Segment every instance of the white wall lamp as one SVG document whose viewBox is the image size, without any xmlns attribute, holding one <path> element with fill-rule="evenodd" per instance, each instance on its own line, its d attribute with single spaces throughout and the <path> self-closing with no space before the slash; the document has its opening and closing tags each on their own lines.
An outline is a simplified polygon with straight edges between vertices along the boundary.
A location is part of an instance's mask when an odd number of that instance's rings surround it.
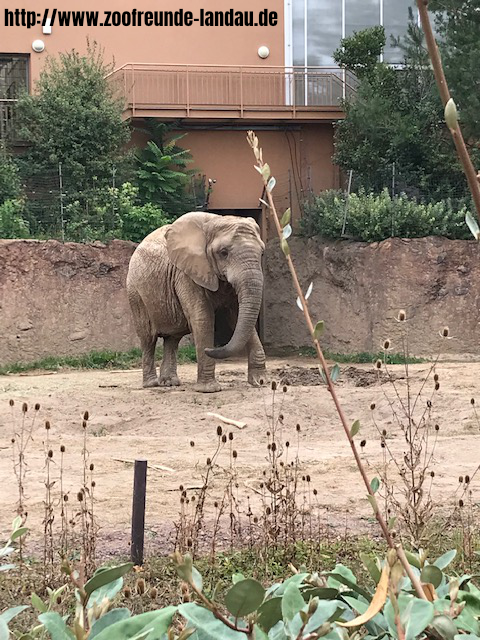
<svg viewBox="0 0 480 640">
<path fill-rule="evenodd" d="M 43 34 L 49 35 L 52 33 L 52 29 L 51 22 L 50 18 L 47 18 L 42 28 Z"/>
<path fill-rule="evenodd" d="M 45 44 L 43 40 L 37 39 L 32 44 L 32 48 L 34 52 L 39 53 L 43 52 L 45 48 Z"/>
<path fill-rule="evenodd" d="M 270 52 L 268 47 L 264 45 L 258 48 L 258 56 L 263 59 L 265 59 L 269 56 Z"/>
</svg>

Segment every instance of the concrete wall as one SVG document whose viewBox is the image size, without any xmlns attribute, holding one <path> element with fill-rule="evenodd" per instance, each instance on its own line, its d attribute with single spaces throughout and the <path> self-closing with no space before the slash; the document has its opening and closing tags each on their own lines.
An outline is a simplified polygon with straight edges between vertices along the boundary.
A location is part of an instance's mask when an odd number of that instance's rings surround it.
<svg viewBox="0 0 480 640">
<path fill-rule="evenodd" d="M 62 244 L 56 241 L 32 241 L 0 240 L 0 364 L 19 362 L 30 362 L 49 355 L 69 355 L 104 349 L 127 350 L 138 344 L 133 327 L 125 289 L 125 282 L 129 259 L 135 247 L 134 243 L 115 241 L 108 246 L 101 245 Z"/>
<path fill-rule="evenodd" d="M 390 338 L 394 352 L 402 352 L 401 333 L 408 326 L 410 352 L 419 355 L 448 354 L 480 356 L 480 247 L 476 242 L 430 238 L 406 240 L 397 238 L 374 244 L 294 238 L 290 243 L 292 256 L 305 292 L 310 282 L 314 283 L 309 305 L 314 321 L 322 320 L 326 323 L 323 344 L 332 351 L 351 353 L 364 351 L 377 352 L 386 338 Z M 294 291 L 284 257 L 279 248 L 278 239 L 269 243 L 266 254 L 265 331 L 264 343 L 267 348 L 296 347 L 311 344 L 305 327 L 303 315 L 296 305 Z M 407 326 L 395 321 L 398 311 L 403 308 L 407 311 Z M 438 331 L 449 325 L 451 340 L 441 341 Z"/>
<path fill-rule="evenodd" d="M 384 339 L 390 338 L 394 351 L 401 351 L 401 325 L 394 320 L 400 307 L 407 310 L 410 352 L 420 355 L 437 354 L 440 348 L 439 330 L 448 325 L 453 339 L 443 341 L 442 352 L 458 355 L 480 356 L 480 247 L 474 242 L 429 238 L 413 240 L 394 239 L 374 244 L 295 239 L 290 242 L 293 257 L 304 289 L 313 281 L 313 292 L 309 301 L 313 318 L 325 321 L 324 345 L 332 350 L 347 353 L 362 351 L 378 351 Z M 116 241 L 107 246 L 35 241 L 0 240 L 0 364 L 27 362 L 50 355 L 78 354 L 101 349 L 126 350 L 138 345 L 125 292 L 125 281 L 129 259 L 135 246 L 131 243 Z M 271 241 L 267 247 L 266 258 L 264 343 L 268 350 L 309 345 L 309 340 L 301 313 L 297 307 L 289 275 L 277 241 Z"/>
</svg>

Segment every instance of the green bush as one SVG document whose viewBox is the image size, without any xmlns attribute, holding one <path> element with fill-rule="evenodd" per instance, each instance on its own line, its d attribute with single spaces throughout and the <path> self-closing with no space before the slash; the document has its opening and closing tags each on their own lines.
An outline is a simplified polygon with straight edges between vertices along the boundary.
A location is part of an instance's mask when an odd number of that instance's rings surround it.
<svg viewBox="0 0 480 640">
<path fill-rule="evenodd" d="M 28 222 L 23 218 L 24 206 L 24 201 L 19 199 L 9 199 L 0 204 L 0 239 L 28 238 L 30 235 Z"/>
<path fill-rule="evenodd" d="M 409 198 L 403 194 L 392 198 L 386 189 L 382 193 L 377 194 L 361 192 L 348 197 L 343 192 L 332 190 L 324 192 L 306 203 L 301 226 L 302 234 L 310 237 L 316 235 L 329 238 L 341 238 L 346 213 L 345 235 L 354 239 L 369 242 L 379 241 L 391 237 L 412 238 L 430 236 L 442 236 L 454 239 L 466 239 L 470 237 L 468 229 L 465 224 L 466 204 L 459 208 L 454 208 L 449 200 L 425 204 Z"/>
</svg>

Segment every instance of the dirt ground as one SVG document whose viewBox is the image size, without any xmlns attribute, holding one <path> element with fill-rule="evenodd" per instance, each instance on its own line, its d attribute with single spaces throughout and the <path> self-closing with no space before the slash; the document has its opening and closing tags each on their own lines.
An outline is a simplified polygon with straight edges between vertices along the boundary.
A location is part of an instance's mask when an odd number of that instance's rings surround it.
<svg viewBox="0 0 480 640">
<path fill-rule="evenodd" d="M 218 420 L 207 415 L 210 411 L 247 423 L 244 429 L 223 426 L 234 433 L 232 446 L 238 453 L 239 493 L 251 496 L 254 512 L 258 486 L 267 463 L 267 434 L 272 414 L 272 392 L 270 387 L 252 388 L 247 386 L 245 362 L 221 363 L 217 369 L 224 391 L 208 395 L 195 394 L 190 388 L 196 374 L 196 365 L 188 364 L 178 367 L 183 386 L 175 389 L 142 389 L 140 371 L 74 371 L 53 374 L 0 377 L 0 538 L 4 537 L 14 516 L 18 491 L 12 467 L 10 438 L 22 421 L 21 402 L 29 403 L 26 425 L 31 425 L 34 403 L 41 403 L 25 458 L 28 468 L 25 492 L 30 527 L 41 532 L 43 514 L 46 420 L 52 422 L 49 435 L 53 456 L 54 495 L 58 490 L 60 444 L 66 447 L 63 482 L 73 501 L 82 482 L 82 412 L 89 410 L 88 435 L 89 462 L 93 462 L 101 545 L 107 550 L 128 551 L 132 494 L 133 468 L 131 461 L 138 457 L 149 461 L 146 523 L 149 544 L 164 550 L 168 545 L 179 510 L 179 486 L 194 487 L 200 484 L 206 460 L 216 450 Z M 346 440 L 339 425 L 332 402 L 312 359 L 269 360 L 268 367 L 273 380 L 289 384 L 287 393 L 277 392 L 274 411 L 283 414 L 282 441 L 291 440 L 291 450 L 299 455 L 304 473 L 310 473 L 326 523 L 341 532 L 369 525 L 371 514 Z M 459 474 L 472 474 L 479 463 L 480 426 L 470 401 L 479 390 L 480 364 L 442 363 L 436 367 L 442 385 L 433 402 L 432 419 L 439 424 L 438 442 L 432 467 L 436 473 L 434 489 L 443 500 L 457 489 Z M 400 460 L 405 446 L 388 401 L 396 399 L 392 384 L 379 382 L 372 365 L 343 365 L 337 391 L 350 422 L 359 419 L 362 427 L 357 439 L 366 439 L 363 455 L 372 476 L 383 458 L 379 435 L 374 426 L 369 405 L 376 403 L 375 416 L 379 428 L 387 430 L 390 449 Z M 431 365 L 410 365 L 412 391 L 416 395 Z M 399 393 L 403 398 L 406 383 L 404 366 L 391 366 Z M 417 405 L 422 412 L 434 384 L 429 380 Z M 210 500 L 222 491 L 222 473 L 218 470 Z M 228 446 L 219 456 L 219 466 L 231 464 Z M 9 405 L 10 398 L 16 402 L 13 410 Z M 302 425 L 297 437 L 296 424 Z"/>
</svg>

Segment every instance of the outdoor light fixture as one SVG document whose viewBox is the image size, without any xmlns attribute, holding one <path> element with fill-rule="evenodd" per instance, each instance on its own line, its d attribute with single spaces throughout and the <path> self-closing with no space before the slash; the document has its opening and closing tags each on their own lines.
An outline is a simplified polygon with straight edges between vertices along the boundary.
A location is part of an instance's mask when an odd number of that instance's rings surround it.
<svg viewBox="0 0 480 640">
<path fill-rule="evenodd" d="M 52 33 L 52 29 L 51 22 L 50 18 L 47 18 L 42 28 L 43 34 L 50 34 Z"/>
<path fill-rule="evenodd" d="M 44 51 L 45 47 L 45 45 L 43 41 L 39 39 L 36 39 L 32 44 L 32 48 L 36 53 L 40 53 Z"/>
<path fill-rule="evenodd" d="M 268 47 L 264 45 L 262 46 L 260 46 L 258 50 L 258 56 L 263 59 L 267 58 L 268 57 L 270 52 Z"/>
</svg>

